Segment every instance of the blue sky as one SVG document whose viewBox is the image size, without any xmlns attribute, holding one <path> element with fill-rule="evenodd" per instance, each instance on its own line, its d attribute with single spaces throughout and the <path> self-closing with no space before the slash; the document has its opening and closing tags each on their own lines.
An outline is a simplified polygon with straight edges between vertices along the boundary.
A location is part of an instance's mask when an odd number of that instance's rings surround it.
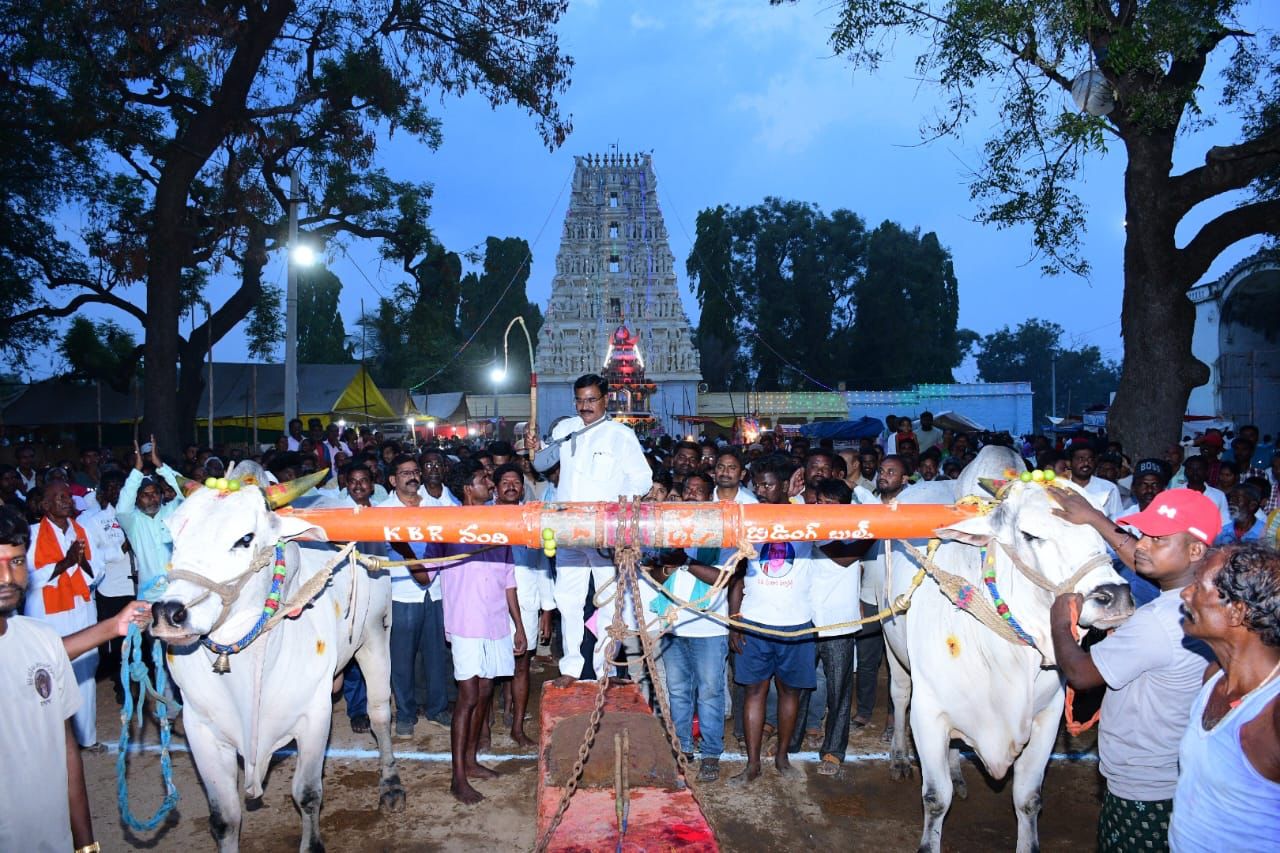
<svg viewBox="0 0 1280 853">
<path fill-rule="evenodd" d="M 451 99 L 435 106 L 443 122 L 444 144 L 434 152 L 399 135 L 384 144 L 383 163 L 395 176 L 434 182 L 432 226 L 443 245 L 461 253 L 491 236 L 522 236 L 533 245 L 529 298 L 544 303 L 550 285 L 575 154 L 606 151 L 615 142 L 622 151 L 651 151 L 686 310 L 696 324 L 697 308 L 683 271 L 698 210 L 718 204 L 752 205 L 771 195 L 855 211 L 872 227 L 887 219 L 936 233 L 952 252 L 960 285 L 960 325 L 985 334 L 1035 315 L 1061 323 L 1071 344 L 1094 343 L 1116 360 L 1122 356 L 1119 322 L 1123 249 L 1122 152 L 1087 162 L 1082 190 L 1090 216 L 1084 251 L 1094 267 L 1090 278 L 1043 278 L 1026 230 L 977 225 L 965 180 L 996 117 L 991 104 L 969 125 L 963 138 L 920 145 L 919 126 L 939 102 L 935 89 L 914 79 L 914 42 L 898 39 L 891 59 L 875 75 L 854 71 L 827 46 L 836 4 L 808 2 L 773 8 L 764 0 L 575 0 L 560 26 L 562 49 L 576 60 L 572 86 L 561 102 L 576 128 L 560 151 L 547 152 L 531 119 L 514 107 L 493 110 L 480 98 Z M 332 252 L 328 263 L 344 282 L 342 309 L 352 332 L 362 298 L 369 307 L 403 276 L 394 265 L 380 264 L 373 246 L 352 245 Z M 1216 107 L 1216 73 L 1207 73 L 1206 111 L 1220 119 L 1216 126 L 1180 141 L 1178 169 L 1194 166 L 1209 145 L 1231 143 L 1238 133 L 1234 118 Z M 243 332 L 237 329 L 214 348 L 218 360 L 246 359 Z M 1256 242 L 1239 245 L 1216 262 L 1208 277 L 1215 278 L 1256 247 Z M 267 269 L 267 278 L 284 286 L 283 255 Z M 1253 17 L 1274 28 L 1276 11 L 1258 12 Z M 977 378 L 971 362 L 957 371 L 957 380 Z M 1208 211 L 1183 223 L 1185 235 Z"/>
</svg>

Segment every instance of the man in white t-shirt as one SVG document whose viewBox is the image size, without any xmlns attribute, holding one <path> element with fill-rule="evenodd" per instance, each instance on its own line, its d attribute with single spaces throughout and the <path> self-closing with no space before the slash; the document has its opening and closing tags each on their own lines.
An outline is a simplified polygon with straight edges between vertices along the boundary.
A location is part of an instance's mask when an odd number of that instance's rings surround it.
<svg viewBox="0 0 1280 853">
<path fill-rule="evenodd" d="M 916 431 L 916 437 L 919 451 L 922 455 L 931 448 L 936 447 L 941 451 L 943 444 L 943 431 L 934 426 L 934 417 L 931 412 L 925 411 L 920 414 L 920 427 Z"/>
<path fill-rule="evenodd" d="M 16 614 L 28 584 L 28 548 L 31 538 L 28 523 L 11 508 L 0 506 L 0 739 L 4 752 L 5 772 L 0 774 L 0 850 L 66 853 L 93 845 L 93 832 L 80 752 L 70 723 L 82 701 L 69 657 L 57 632 L 49 625 Z"/>
<path fill-rule="evenodd" d="M 1092 447 L 1085 443 L 1076 443 L 1065 449 L 1072 482 L 1083 489 L 1091 504 L 1110 518 L 1114 518 L 1121 510 L 1123 506 L 1121 496 L 1115 483 L 1093 475 L 1096 468 L 1096 455 Z"/>
<path fill-rule="evenodd" d="M 1187 642 L 1182 629 L 1182 589 L 1193 581 L 1219 530 L 1220 518 L 1211 501 L 1189 488 L 1161 491 L 1144 511 L 1112 521 L 1070 492 L 1055 496 L 1061 508 L 1054 512 L 1070 521 L 1091 525 L 1129 566 L 1161 588 L 1159 598 L 1142 607 L 1104 639 L 1085 651 L 1075 641 L 1073 610 L 1077 614 L 1084 599 L 1073 592 L 1058 597 L 1050 610 L 1051 634 L 1058 667 L 1069 684 L 1077 690 L 1105 686 L 1098 735 L 1099 768 L 1107 784 L 1098 826 L 1097 849 L 1103 853 L 1167 849 L 1168 828 L 1178 776 L 1178 748 L 1212 654 L 1203 643 Z M 1130 525 L 1143 535 L 1137 540 L 1118 525 Z"/>
<path fill-rule="evenodd" d="M 573 390 L 578 417 L 562 419 L 552 430 L 551 441 L 565 440 L 559 445 L 559 479 L 556 499 L 565 502 L 617 501 L 620 497 L 643 498 L 652 488 L 652 471 L 632 428 L 606 419 L 608 382 L 597 374 L 587 374 L 575 381 Z M 555 597 L 560 614 L 564 648 L 559 664 L 561 675 L 557 682 L 562 685 L 582 677 L 586 669 L 582 650 L 589 589 L 601 590 L 616 577 L 612 561 L 594 548 L 560 548 L 556 564 Z M 613 619 L 612 596 L 595 613 L 600 634 L 595 644 L 590 671 L 597 675 L 602 667 L 607 637 L 605 629 Z M 536 454 L 541 442 L 531 432 L 525 436 L 527 446 Z"/>
</svg>

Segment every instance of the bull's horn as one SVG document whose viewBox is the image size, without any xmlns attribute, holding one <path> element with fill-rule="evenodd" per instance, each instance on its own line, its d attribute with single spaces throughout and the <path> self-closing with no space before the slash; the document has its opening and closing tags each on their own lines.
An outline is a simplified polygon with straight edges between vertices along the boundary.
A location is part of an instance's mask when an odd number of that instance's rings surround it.
<svg viewBox="0 0 1280 853">
<path fill-rule="evenodd" d="M 990 493 L 994 497 L 999 498 L 1003 497 L 1000 493 L 1001 489 L 1005 486 L 1008 481 L 1004 480 L 998 480 L 991 478 L 979 478 L 978 481 L 982 488 Z"/>
<path fill-rule="evenodd" d="M 326 480 L 330 470 L 326 468 L 298 479 L 268 486 L 263 492 L 268 505 L 273 510 L 287 506 L 295 499 Z"/>
<path fill-rule="evenodd" d="M 175 474 L 175 479 L 178 484 L 183 497 L 188 497 L 196 490 L 202 486 L 200 482 L 184 476 L 180 474 Z"/>
</svg>

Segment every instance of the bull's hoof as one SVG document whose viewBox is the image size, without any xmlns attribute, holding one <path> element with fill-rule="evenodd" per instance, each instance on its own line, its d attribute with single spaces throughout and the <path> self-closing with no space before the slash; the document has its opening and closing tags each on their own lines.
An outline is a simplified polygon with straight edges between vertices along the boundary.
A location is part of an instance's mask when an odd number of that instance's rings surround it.
<svg viewBox="0 0 1280 853">
<path fill-rule="evenodd" d="M 403 788 L 398 786 L 383 791 L 380 796 L 379 806 L 379 810 L 384 813 L 395 813 L 403 811 L 406 805 L 406 795 Z"/>
<path fill-rule="evenodd" d="M 953 795 L 961 799 L 967 799 L 968 794 L 967 783 L 962 779 L 953 779 Z"/>
<path fill-rule="evenodd" d="M 903 757 L 897 757 L 890 760 L 889 771 L 891 780 L 896 781 L 907 781 L 911 779 L 913 775 L 912 765 L 910 761 Z"/>
</svg>

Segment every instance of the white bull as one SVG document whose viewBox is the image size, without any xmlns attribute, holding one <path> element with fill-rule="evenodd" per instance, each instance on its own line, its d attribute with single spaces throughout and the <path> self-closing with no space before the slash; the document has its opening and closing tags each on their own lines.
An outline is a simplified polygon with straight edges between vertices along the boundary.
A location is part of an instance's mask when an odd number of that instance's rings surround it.
<svg viewBox="0 0 1280 853">
<path fill-rule="evenodd" d="M 319 831 L 323 763 L 332 717 L 331 688 L 336 675 L 355 655 L 368 688 L 368 712 L 380 755 L 380 807 L 394 811 L 403 807 L 405 797 L 391 751 L 389 678 L 390 580 L 344 563 L 304 610 L 225 658 L 230 671 L 218 672 L 213 668 L 218 656 L 208 644 L 228 646 L 242 642 L 268 609 L 277 543 L 282 544 L 286 570 L 279 601 L 287 602 L 336 555 L 331 549 L 303 548 L 289 540 L 314 533 L 314 528 L 270 511 L 260 488 L 252 486 L 233 492 L 199 487 L 169 522 L 174 542 L 172 568 L 177 574 L 153 609 L 152 634 L 170 644 L 169 668 L 182 692 L 184 731 L 209 799 L 211 831 L 221 853 L 238 850 L 242 808 L 236 755 L 244 761 L 244 789 L 250 797 L 260 797 L 271 754 L 293 741 L 298 745 L 292 792 L 303 819 L 301 851 L 324 850 Z M 271 499 L 276 507 L 287 501 L 288 495 Z M 219 591 L 230 599 L 225 607 Z"/>
<path fill-rule="evenodd" d="M 1110 565 L 1102 538 L 1090 528 L 1072 525 L 1052 514 L 1051 489 L 1038 483 L 1015 482 L 993 513 L 965 520 L 936 533 L 945 540 L 933 556 L 937 567 L 967 580 L 978 596 L 990 596 L 982 578 L 984 557 L 993 557 L 997 588 L 1011 615 L 1036 646 L 1008 641 L 953 604 L 930 577 L 915 591 L 908 613 L 885 622 L 895 719 L 891 772 L 895 778 L 909 778 L 907 714 L 921 768 L 924 824 L 919 850 L 940 851 L 942 826 L 954 793 L 966 795 L 952 739 L 958 738 L 971 746 L 992 776 L 998 779 L 1014 768 L 1013 799 L 1018 821 L 1018 852 L 1038 851 L 1038 818 L 1043 777 L 1064 709 L 1064 683 L 1055 665 L 1048 620 L 1053 593 L 1038 586 L 1014 562 L 1006 547 L 1051 584 L 1062 584 L 1091 562 L 1097 565 L 1074 582 L 1072 590 L 1086 596 L 1080 623 L 1109 627 L 1125 619 L 1134 609 L 1128 587 Z M 955 486 L 957 496 L 979 494 L 978 477 L 1003 478 L 1005 469 L 1025 470 L 1022 460 L 1008 448 L 987 447 Z M 889 596 L 906 594 L 918 565 L 894 542 Z M 902 503 L 941 503 L 928 484 L 909 487 L 902 495 Z"/>
</svg>

